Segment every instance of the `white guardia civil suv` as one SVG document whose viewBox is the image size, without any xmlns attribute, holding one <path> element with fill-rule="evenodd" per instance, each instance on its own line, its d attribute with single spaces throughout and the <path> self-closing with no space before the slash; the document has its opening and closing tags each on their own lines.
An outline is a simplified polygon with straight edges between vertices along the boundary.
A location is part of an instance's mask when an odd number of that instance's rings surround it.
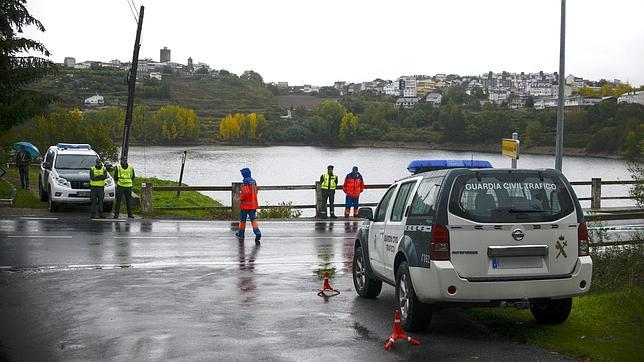
<svg viewBox="0 0 644 362">
<path fill-rule="evenodd" d="M 420 160 L 411 162 L 408 168 L 413 174 L 393 183 L 379 203 L 374 213 L 370 208 L 360 208 L 360 215 L 368 219 L 359 230 L 354 244 L 353 279 L 356 291 L 361 297 L 374 298 L 379 295 L 383 282 L 394 285 L 403 328 L 413 332 L 429 327 L 432 311 L 449 306 L 511 306 L 530 309 L 536 320 L 541 323 L 556 324 L 564 322 L 570 314 L 573 296 L 587 293 L 591 287 L 592 261 L 589 255 L 587 228 L 579 202 L 570 184 L 560 171 L 549 169 L 493 169 L 488 161 L 464 160 Z"/>
<path fill-rule="evenodd" d="M 90 191 L 89 179 L 89 171 L 99 156 L 88 144 L 72 144 L 60 143 L 54 146 L 49 147 L 40 168 L 39 181 L 39 193 L 41 201 L 47 201 L 49 212 L 57 212 L 60 204 L 77 204 L 90 203 L 89 195 Z M 108 172 L 104 196 L 104 212 L 110 212 L 115 198 L 115 184 Z"/>
</svg>

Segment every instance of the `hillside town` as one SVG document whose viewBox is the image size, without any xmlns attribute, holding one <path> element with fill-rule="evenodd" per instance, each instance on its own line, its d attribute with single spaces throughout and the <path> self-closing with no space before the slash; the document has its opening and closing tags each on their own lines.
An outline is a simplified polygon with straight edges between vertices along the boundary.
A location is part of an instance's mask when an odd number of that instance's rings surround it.
<svg viewBox="0 0 644 362">
<path fill-rule="evenodd" d="M 494 72 L 490 71 L 486 74 L 472 75 L 464 75 L 439 73 L 434 75 L 404 75 L 392 80 L 377 79 L 363 82 L 336 81 L 333 85 L 323 86 L 306 84 L 293 86 L 286 82 L 273 82 L 269 84 L 290 94 L 308 94 L 315 95 L 324 92 L 337 96 L 354 96 L 367 92 L 388 96 L 395 100 L 396 107 L 413 108 L 419 101 L 439 106 L 444 93 L 450 86 L 460 86 L 470 95 L 476 95 L 482 103 L 491 103 L 513 109 L 529 107 L 540 109 L 557 107 L 557 102 L 559 89 L 557 72 L 549 73 L 541 71 L 533 73 Z M 138 61 L 137 72 L 137 80 L 142 81 L 146 78 L 155 78 L 162 81 L 164 75 L 170 74 L 187 75 L 218 75 L 227 70 L 214 70 L 207 63 L 195 62 L 189 57 L 186 65 L 171 61 L 171 50 L 164 46 L 157 62 L 151 59 L 142 59 Z M 565 76 L 564 99 L 566 107 L 591 106 L 614 96 L 610 95 L 601 95 L 602 86 L 621 87 L 631 90 L 629 85 L 618 79 L 593 81 L 572 75 Z M 76 62 L 74 57 L 66 57 L 62 65 L 66 68 L 81 69 L 90 69 L 105 68 L 128 70 L 131 66 L 131 62 L 122 62 L 116 59 L 109 62 L 91 61 Z M 632 90 L 618 96 L 617 102 L 635 103 L 644 104 L 644 91 Z M 103 104 L 103 97 L 97 94 L 85 100 L 86 105 Z"/>
</svg>

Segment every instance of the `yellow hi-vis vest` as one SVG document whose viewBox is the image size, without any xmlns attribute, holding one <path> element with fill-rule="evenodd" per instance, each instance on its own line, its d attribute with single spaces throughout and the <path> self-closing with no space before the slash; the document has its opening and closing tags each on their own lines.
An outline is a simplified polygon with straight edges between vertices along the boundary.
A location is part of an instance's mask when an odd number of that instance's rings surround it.
<svg viewBox="0 0 644 362">
<path fill-rule="evenodd" d="M 106 183 L 104 179 L 102 180 L 91 180 L 90 178 L 90 186 L 104 187 Z M 104 174 L 105 172 L 105 167 L 102 167 L 100 170 L 95 168 L 96 167 L 92 166 L 91 171 L 94 176 L 100 176 Z"/>
<path fill-rule="evenodd" d="M 129 164 L 127 168 L 123 168 L 120 164 L 117 166 L 118 178 L 117 185 L 121 187 L 125 187 L 130 188 L 133 186 L 133 179 L 132 181 L 133 173 L 133 167 Z"/>
<path fill-rule="evenodd" d="M 338 179 L 336 175 L 331 175 L 327 172 L 323 174 L 323 182 L 321 186 L 321 189 L 334 190 L 336 189 Z"/>
</svg>

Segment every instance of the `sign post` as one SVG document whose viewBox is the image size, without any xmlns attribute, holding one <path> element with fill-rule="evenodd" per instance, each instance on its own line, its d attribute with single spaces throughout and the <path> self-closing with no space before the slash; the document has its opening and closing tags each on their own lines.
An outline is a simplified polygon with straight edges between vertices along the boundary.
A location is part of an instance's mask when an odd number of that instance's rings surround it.
<svg viewBox="0 0 644 362">
<path fill-rule="evenodd" d="M 517 160 L 519 159 L 520 151 L 520 142 L 518 139 L 518 135 L 515 131 L 512 135 L 512 139 L 502 139 L 502 155 L 506 156 L 511 158 L 511 168 L 516 169 L 517 167 Z"/>
</svg>

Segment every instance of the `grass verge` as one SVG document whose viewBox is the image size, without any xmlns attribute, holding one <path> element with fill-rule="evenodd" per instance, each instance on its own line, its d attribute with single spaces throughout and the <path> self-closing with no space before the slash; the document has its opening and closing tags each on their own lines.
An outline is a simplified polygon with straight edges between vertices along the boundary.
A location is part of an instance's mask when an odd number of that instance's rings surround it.
<svg viewBox="0 0 644 362">
<path fill-rule="evenodd" d="M 22 208 L 27 208 L 42 209 L 47 207 L 47 204 L 40 201 L 38 197 L 38 184 L 39 166 L 32 166 L 29 173 L 30 190 L 22 189 L 20 186 L 20 177 L 17 168 L 14 167 L 7 169 L 7 173 L 2 178 L 5 182 L 10 183 L 16 188 L 16 198 L 14 204 L 9 207 Z"/>
<path fill-rule="evenodd" d="M 469 314 L 502 335 L 506 335 L 519 342 L 541 345 L 549 349 L 577 357 L 603 361 L 607 360 L 632 361 L 640 360 L 642 351 L 641 340 L 644 330 L 644 288 L 632 288 L 618 291 L 596 293 L 574 298 L 572 311 L 568 320 L 560 325 L 542 325 L 535 322 L 529 310 L 503 309 L 483 309 L 469 310 Z"/>
<path fill-rule="evenodd" d="M 569 319 L 560 325 L 542 325 L 535 322 L 529 310 L 504 309 L 473 309 L 468 311 L 469 315 L 495 330 L 498 334 L 507 336 L 519 342 L 541 345 L 555 351 L 586 359 L 599 360 L 640 361 L 643 350 L 641 340 L 644 333 L 644 280 L 642 276 L 644 268 L 644 245 L 639 245 L 604 247 L 592 251 L 593 264 L 593 279 L 590 294 L 573 298 L 573 307 Z"/>
<path fill-rule="evenodd" d="M 153 197 L 153 207 L 177 207 L 200 206 L 223 206 L 220 202 L 200 193 L 196 191 L 183 191 L 178 198 L 175 191 L 162 192 L 154 192 Z M 225 212 L 209 210 L 154 210 L 153 212 L 144 214 L 147 216 L 172 216 L 188 218 L 201 219 L 226 218 Z M 133 191 L 140 196 L 140 187 L 141 183 L 151 183 L 156 186 L 176 186 L 177 182 L 168 180 L 163 180 L 156 178 L 137 178 L 133 187 Z M 125 206 L 121 205 L 121 213 L 125 213 Z M 140 208 L 135 208 L 134 213 L 141 213 Z"/>
<path fill-rule="evenodd" d="M 13 190 L 9 182 L 3 179 L 0 179 L 0 199 L 8 199 L 12 198 L 13 192 Z"/>
</svg>

